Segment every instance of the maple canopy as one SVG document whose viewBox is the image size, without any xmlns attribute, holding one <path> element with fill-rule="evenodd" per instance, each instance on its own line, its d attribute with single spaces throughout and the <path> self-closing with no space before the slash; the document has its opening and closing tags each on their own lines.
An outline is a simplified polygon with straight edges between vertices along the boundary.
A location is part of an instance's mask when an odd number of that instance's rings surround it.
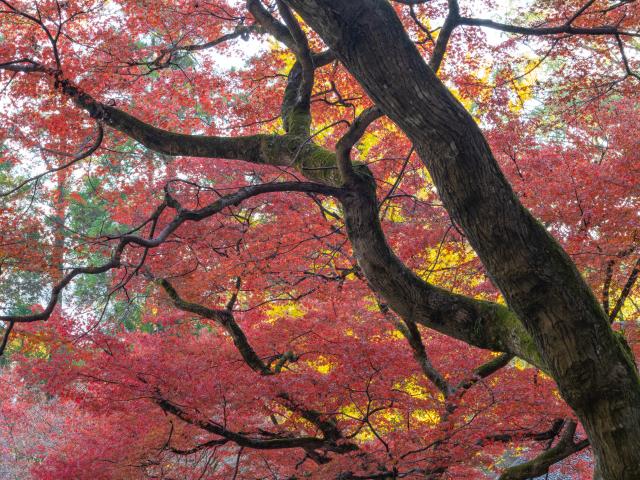
<svg viewBox="0 0 640 480">
<path fill-rule="evenodd" d="M 635 286 L 640 266 L 640 5 L 634 0 L 466 0 L 0 0 L 0 323 L 0 477 L 10 479 L 482 479 L 523 480 L 551 473 L 548 478 L 637 480 L 640 470 L 640 380 L 635 359 L 640 352 L 640 296 Z"/>
</svg>

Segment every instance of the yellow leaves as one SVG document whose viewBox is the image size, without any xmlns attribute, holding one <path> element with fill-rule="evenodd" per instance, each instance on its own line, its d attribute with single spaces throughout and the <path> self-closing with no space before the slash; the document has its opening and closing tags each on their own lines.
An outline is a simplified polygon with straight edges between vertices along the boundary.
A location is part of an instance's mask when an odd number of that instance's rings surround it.
<svg viewBox="0 0 640 480">
<path fill-rule="evenodd" d="M 419 384 L 415 376 L 413 376 L 406 379 L 402 382 L 394 385 L 393 388 L 404 392 L 413 397 L 418 399 L 425 400 L 432 398 L 428 390 Z"/>
<path fill-rule="evenodd" d="M 519 80 L 514 80 L 511 82 L 512 90 L 515 94 L 515 99 L 509 101 L 508 106 L 509 110 L 514 113 L 518 113 L 520 111 L 524 108 L 525 102 L 533 97 L 533 90 L 530 85 L 527 85 L 526 83 Z"/>
<path fill-rule="evenodd" d="M 340 410 L 341 415 L 349 419 L 359 419 L 362 417 L 362 413 L 355 404 L 351 404 L 344 407 Z M 369 427 L 364 427 L 355 435 L 354 440 L 361 442 L 367 442 L 373 440 L 375 436 Z"/>
<path fill-rule="evenodd" d="M 357 146 L 357 149 L 361 158 L 366 158 L 369 154 L 370 150 L 380 142 L 379 137 L 373 133 L 368 132 L 364 134 Z"/>
<path fill-rule="evenodd" d="M 321 355 L 315 360 L 306 362 L 309 366 L 321 374 L 325 375 L 331 372 L 336 365 L 336 363 L 331 361 L 326 357 Z"/>
<path fill-rule="evenodd" d="M 438 410 L 429 407 L 406 410 L 393 407 L 379 409 L 375 414 L 367 417 L 366 412 L 370 410 L 372 406 L 367 407 L 353 403 L 349 403 L 340 409 L 340 414 L 344 420 L 353 420 L 357 422 L 368 421 L 365 425 L 359 423 L 354 438 L 361 442 L 367 442 L 375 439 L 374 429 L 378 435 L 384 435 L 391 431 L 395 431 L 407 425 L 409 420 L 431 427 L 438 425 L 442 421 Z M 419 400 L 433 400 L 437 398 L 438 402 L 444 402 L 444 397 L 441 393 L 435 396 L 419 384 L 417 377 L 411 377 L 394 385 L 393 389 L 403 391 Z"/>
<path fill-rule="evenodd" d="M 529 367 L 529 364 L 523 360 L 517 357 L 514 360 L 514 367 L 517 369 L 522 371 L 523 370 Z"/>
<path fill-rule="evenodd" d="M 9 351 L 20 351 L 23 355 L 39 358 L 47 358 L 50 353 L 51 340 L 50 335 L 38 333 L 19 332 L 9 341 L 8 348 Z"/>
<path fill-rule="evenodd" d="M 640 300 L 640 295 L 636 294 L 632 291 L 628 296 L 626 300 L 622 305 L 615 320 L 628 320 L 634 318 L 637 312 L 637 308 L 636 306 Z M 616 299 L 621 298 L 622 292 L 622 288 L 611 286 L 609 296 L 610 294 L 610 298 Z"/>
<path fill-rule="evenodd" d="M 551 377 L 540 370 L 537 373 L 540 379 L 545 380 L 551 380 L 552 377 Z"/>
<path fill-rule="evenodd" d="M 434 426 L 440 423 L 441 419 L 440 415 L 436 410 L 432 410 L 416 409 L 411 414 L 412 418 L 416 421 L 421 423 L 425 423 L 429 425 Z"/>
<path fill-rule="evenodd" d="M 398 410 L 394 408 L 389 408 L 370 416 L 368 420 L 371 425 L 379 435 L 383 435 L 405 424 L 405 416 Z M 341 415 L 347 419 L 360 420 L 365 416 L 365 410 L 358 408 L 358 406 L 352 403 L 344 407 L 340 411 Z M 363 443 L 374 440 L 376 437 L 369 425 L 362 426 L 354 438 L 358 441 Z"/>
<path fill-rule="evenodd" d="M 268 41 L 268 47 L 270 51 L 274 52 L 274 57 L 282 62 L 284 66 L 278 73 L 282 74 L 287 75 L 295 63 L 296 59 L 294 54 L 290 50 L 286 49 L 283 50 L 280 44 L 274 38 L 270 37 Z"/>
<path fill-rule="evenodd" d="M 392 222 L 397 223 L 401 223 L 405 221 L 406 220 L 404 216 L 402 214 L 402 210 L 400 207 L 396 206 L 389 206 L 389 208 L 387 209 L 385 218 Z"/>
<path fill-rule="evenodd" d="M 415 174 L 419 176 L 423 180 L 424 186 L 418 190 L 415 194 L 418 199 L 422 201 L 427 201 L 431 199 L 432 195 L 436 192 L 436 188 L 433 184 L 431 176 L 426 167 L 420 167 L 415 170 Z"/>
<path fill-rule="evenodd" d="M 359 418 L 361 414 L 360 410 L 359 410 L 355 404 L 351 404 L 346 406 L 341 409 L 341 414 L 349 418 Z"/>
<path fill-rule="evenodd" d="M 402 212 L 401 207 L 389 203 L 383 212 L 383 219 L 388 220 L 395 223 L 401 223 L 406 220 Z M 395 185 L 397 181 L 397 176 L 391 175 L 385 179 L 385 183 L 389 185 Z"/>
<path fill-rule="evenodd" d="M 417 271 L 420 277 L 431 282 L 447 288 L 455 289 L 459 287 L 459 282 L 462 278 L 457 274 L 459 269 L 476 258 L 476 255 L 470 247 L 458 248 L 446 245 L 439 248 L 432 248 L 423 254 L 426 267 Z M 464 280 L 467 286 L 473 287 L 478 285 L 485 281 L 484 275 L 479 272 L 475 275 L 471 276 L 465 271 Z"/>
<path fill-rule="evenodd" d="M 366 302 L 365 307 L 368 311 L 373 312 L 377 312 L 381 311 L 379 306 L 378 301 L 375 296 L 371 295 L 367 295 L 364 299 Z"/>
<path fill-rule="evenodd" d="M 404 339 L 404 335 L 403 334 L 400 330 L 395 329 L 388 332 L 388 333 L 391 338 L 396 340 L 400 340 Z"/>
<path fill-rule="evenodd" d="M 291 301 L 289 302 L 272 303 L 266 313 L 267 318 L 266 323 L 273 324 L 280 319 L 285 318 L 301 318 L 306 314 L 306 310 L 296 302 Z"/>
<path fill-rule="evenodd" d="M 535 93 L 535 86 L 537 83 L 537 77 L 536 70 L 541 61 L 537 60 L 529 59 L 525 65 L 524 69 L 524 73 L 511 79 L 510 83 L 514 98 L 510 101 L 508 106 L 511 112 L 516 113 L 520 111 L 524 108 L 526 102 L 534 97 Z"/>
<path fill-rule="evenodd" d="M 339 216 L 341 216 L 341 211 L 340 207 L 335 200 L 331 199 L 323 199 L 321 203 L 324 209 L 333 214 Z"/>
<path fill-rule="evenodd" d="M 454 97 L 463 105 L 466 110 L 470 112 L 473 107 L 474 103 L 473 101 L 463 96 L 459 90 L 454 87 L 452 87 L 448 89 Z"/>
</svg>

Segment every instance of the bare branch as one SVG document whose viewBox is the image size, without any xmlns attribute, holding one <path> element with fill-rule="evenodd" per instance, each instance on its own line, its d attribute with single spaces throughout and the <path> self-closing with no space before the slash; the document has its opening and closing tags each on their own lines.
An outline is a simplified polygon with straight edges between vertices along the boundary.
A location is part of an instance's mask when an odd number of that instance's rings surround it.
<svg viewBox="0 0 640 480">
<path fill-rule="evenodd" d="M 268 367 L 257 354 L 249 342 L 243 331 L 237 323 L 231 311 L 226 309 L 212 309 L 199 304 L 189 302 L 183 299 L 168 280 L 164 279 L 159 279 L 158 283 L 165 291 L 178 309 L 195 314 L 201 317 L 213 320 L 225 329 L 231 338 L 234 344 L 248 366 L 261 375 L 270 375 L 274 373 Z"/>
<path fill-rule="evenodd" d="M 4 332 L 3 335 L 2 341 L 0 344 L 0 355 L 2 355 L 3 354 L 8 343 L 8 340 L 15 323 L 15 322 L 11 321 L 6 327 Z"/>
<path fill-rule="evenodd" d="M 637 72 L 632 71 L 628 58 L 626 54 L 625 48 L 620 34 L 616 34 L 615 37 L 621 56 L 624 67 L 627 75 L 635 78 L 640 81 L 640 74 L 636 73 Z"/>
<path fill-rule="evenodd" d="M 614 322 L 619 314 L 633 287 L 640 273 L 640 258 L 638 258 L 623 288 L 619 297 L 616 302 L 615 306 L 609 314 L 610 322 Z"/>
<path fill-rule="evenodd" d="M 182 408 L 170 401 L 162 397 L 158 394 L 155 401 L 163 410 L 174 415 L 184 421 L 192 425 L 200 427 L 204 430 L 234 442 L 238 445 L 243 447 L 262 450 L 285 449 L 295 448 L 310 449 L 326 448 L 336 451 L 344 450 L 339 445 L 334 445 L 322 438 L 314 437 L 291 437 L 269 438 L 257 438 L 229 430 L 213 421 L 195 418 L 189 414 Z"/>
<path fill-rule="evenodd" d="M 190 52 L 208 49 L 239 37 L 243 39 L 247 38 L 248 35 L 255 32 L 260 32 L 260 29 L 254 25 L 248 26 L 240 26 L 230 33 L 222 35 L 222 36 L 210 41 L 200 44 L 193 44 L 173 47 L 173 50 L 178 51 L 186 51 Z"/>
<path fill-rule="evenodd" d="M 444 57 L 453 30 L 459 25 L 461 20 L 458 1 L 456 0 L 448 0 L 449 11 L 441 30 L 439 33 L 432 55 L 429 62 L 429 66 L 437 73 Z"/>
<path fill-rule="evenodd" d="M 596 27 L 575 27 L 570 24 L 565 24 L 557 26 L 545 27 L 534 27 L 520 26 L 502 23 L 487 19 L 462 17 L 458 20 L 460 25 L 483 27 L 499 30 L 509 33 L 538 36 L 567 34 L 574 35 L 593 35 L 597 36 L 608 35 L 615 35 L 636 37 L 640 37 L 640 32 L 636 32 L 621 30 L 616 26 L 608 25 Z"/>
<path fill-rule="evenodd" d="M 361 139 L 369 125 L 379 118 L 383 116 L 382 110 L 374 106 L 363 111 L 355 120 L 348 130 L 337 143 L 336 148 L 336 155 L 338 168 L 343 181 L 347 182 L 352 179 L 354 172 L 350 157 L 351 150 L 356 143 Z"/>
<path fill-rule="evenodd" d="M 570 25 L 582 15 L 596 0 L 588 0 L 583 6 L 576 11 L 572 17 L 567 20 L 566 24 Z"/>
<path fill-rule="evenodd" d="M 576 422 L 568 421 L 561 439 L 556 446 L 545 451 L 535 458 L 527 462 L 508 468 L 499 478 L 499 480 L 524 480 L 541 476 L 547 474 L 551 466 L 558 463 L 577 452 L 585 448 L 590 444 L 587 439 L 574 443 L 573 439 L 575 434 L 576 426 Z"/>
<path fill-rule="evenodd" d="M 26 58 L 21 59 L 13 60 L 6 62 L 0 64 L 0 69 L 5 70 L 16 72 L 32 73 L 35 72 L 46 72 L 47 70 L 44 66 L 30 59 Z"/>
<path fill-rule="evenodd" d="M 275 19 L 271 14 L 264 6 L 260 0 L 247 0 L 247 8 L 257 22 L 269 33 L 293 51 L 295 51 L 296 47 L 295 41 L 287 27 Z"/>
<path fill-rule="evenodd" d="M 307 182 L 279 182 L 254 185 L 245 187 L 233 193 L 222 197 L 210 204 L 200 209 L 192 210 L 182 208 L 173 198 L 167 187 L 165 203 L 161 207 L 168 206 L 177 210 L 177 214 L 161 231 L 155 238 L 148 239 L 137 235 L 127 234 L 114 238 L 119 240 L 118 245 L 113 249 L 110 261 L 98 266 L 74 268 L 57 283 L 53 286 L 48 304 L 42 312 L 20 316 L 6 315 L 0 316 L 0 321 L 8 322 L 23 323 L 45 320 L 49 318 L 58 302 L 61 292 L 76 276 L 87 274 L 97 274 L 104 273 L 121 266 L 121 261 L 125 248 L 131 244 L 153 249 L 164 243 L 172 233 L 187 221 L 198 221 L 208 218 L 228 207 L 237 205 L 241 202 L 254 196 L 266 193 L 292 191 L 334 194 L 338 196 L 342 194 L 342 190 L 333 187 Z M 163 208 L 158 208 L 156 212 L 157 216 L 162 212 Z"/>
</svg>

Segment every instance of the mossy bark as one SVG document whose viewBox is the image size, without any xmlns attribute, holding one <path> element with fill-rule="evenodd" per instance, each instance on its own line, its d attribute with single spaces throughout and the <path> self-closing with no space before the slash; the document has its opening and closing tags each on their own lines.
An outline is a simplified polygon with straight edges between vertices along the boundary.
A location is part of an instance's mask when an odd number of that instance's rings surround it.
<svg viewBox="0 0 640 480">
<path fill-rule="evenodd" d="M 604 312 L 573 263 L 559 245 L 522 205 L 501 171 L 478 125 L 430 69 L 407 34 L 389 2 L 374 0 L 288 0 L 290 4 L 320 36 L 363 87 L 379 108 L 407 134 L 428 169 L 448 212 L 465 233 L 510 306 L 524 325 L 564 398 L 581 420 L 588 434 L 603 477 L 608 480 L 637 480 L 640 470 L 640 379 L 628 352 L 615 337 Z"/>
</svg>

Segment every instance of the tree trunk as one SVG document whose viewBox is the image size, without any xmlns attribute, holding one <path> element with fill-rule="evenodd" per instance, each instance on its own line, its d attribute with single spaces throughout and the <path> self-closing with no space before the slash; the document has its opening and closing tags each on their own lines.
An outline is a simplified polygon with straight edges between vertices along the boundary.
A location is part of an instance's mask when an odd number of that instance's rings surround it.
<svg viewBox="0 0 640 480">
<path fill-rule="evenodd" d="M 290 4 L 324 40 L 389 118 L 399 125 L 413 142 L 430 173 L 448 212 L 462 228 L 495 282 L 532 337 L 566 401 L 578 415 L 588 433 L 603 479 L 637 479 L 640 471 L 640 382 L 633 358 L 610 328 L 607 317 L 573 263 L 557 243 L 520 203 L 502 173 L 477 125 L 426 64 L 409 38 L 390 5 L 383 0 L 288 0 Z"/>
</svg>

